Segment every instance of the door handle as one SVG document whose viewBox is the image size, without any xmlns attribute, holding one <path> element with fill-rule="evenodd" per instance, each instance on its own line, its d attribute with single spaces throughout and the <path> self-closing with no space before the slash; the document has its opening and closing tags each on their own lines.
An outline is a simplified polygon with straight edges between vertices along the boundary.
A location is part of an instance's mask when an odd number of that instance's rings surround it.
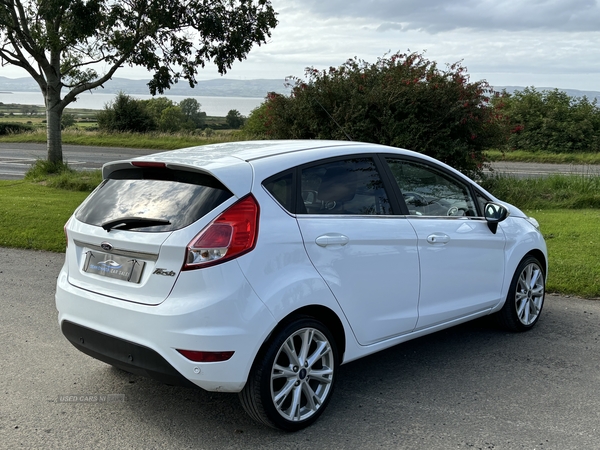
<svg viewBox="0 0 600 450">
<path fill-rule="evenodd" d="M 450 237 L 448 235 L 441 233 L 435 233 L 433 234 L 432 234 L 427 237 L 427 241 L 428 243 L 433 245 L 438 244 L 442 245 L 447 243 L 450 241 Z"/>
<path fill-rule="evenodd" d="M 341 245 L 341 246 L 345 245 L 349 242 L 349 238 L 343 234 L 333 233 L 328 233 L 320 236 L 315 239 L 316 244 L 322 247 L 325 247 L 329 245 Z"/>
</svg>

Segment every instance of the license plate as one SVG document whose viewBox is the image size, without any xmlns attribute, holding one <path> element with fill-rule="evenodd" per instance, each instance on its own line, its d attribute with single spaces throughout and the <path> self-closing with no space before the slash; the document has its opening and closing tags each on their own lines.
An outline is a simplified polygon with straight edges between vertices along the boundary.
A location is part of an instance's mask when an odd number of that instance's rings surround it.
<svg viewBox="0 0 600 450">
<path fill-rule="evenodd" d="M 134 258 L 117 255 L 108 254 L 91 250 L 87 252 L 84 267 L 84 272 L 96 274 L 110 278 L 122 280 L 133 283 L 139 283 L 146 262 Z"/>
</svg>

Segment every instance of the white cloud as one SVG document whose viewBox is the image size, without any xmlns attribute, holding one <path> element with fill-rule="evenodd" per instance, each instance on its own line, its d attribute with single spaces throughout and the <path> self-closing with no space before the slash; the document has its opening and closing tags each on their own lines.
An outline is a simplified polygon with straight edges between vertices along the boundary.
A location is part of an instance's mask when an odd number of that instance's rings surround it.
<svg viewBox="0 0 600 450">
<path fill-rule="evenodd" d="M 305 67 L 312 66 L 320 69 L 340 65 L 349 58 L 356 57 L 371 62 L 391 51 L 426 51 L 426 57 L 442 65 L 462 60 L 472 79 L 485 79 L 493 85 L 530 85 L 600 91 L 600 5 L 594 0 L 319 0 L 272 0 L 280 22 L 266 45 L 254 47 L 245 61 L 235 63 L 226 77 L 238 79 L 281 78 L 291 75 L 303 77 Z M 149 74 L 143 69 L 124 68 L 117 72 L 118 77 L 149 78 Z M 219 77 L 215 68 L 208 65 L 199 75 L 199 80 Z M 0 75 L 9 76 L 10 67 L 0 68 Z"/>
<path fill-rule="evenodd" d="M 499 0 L 460 0 L 451 2 L 442 0 L 306 0 L 302 2 L 291 0 L 272 0 L 279 15 L 280 22 L 268 44 L 252 51 L 247 61 L 235 65 L 229 76 L 236 78 L 248 77 L 249 73 L 264 77 L 302 76 L 305 66 L 324 68 L 341 65 L 346 59 L 356 56 L 371 62 L 391 51 L 426 51 L 426 57 L 442 65 L 462 60 L 473 79 L 486 79 L 493 85 L 535 85 L 600 91 L 600 6 L 593 0 Z"/>
</svg>

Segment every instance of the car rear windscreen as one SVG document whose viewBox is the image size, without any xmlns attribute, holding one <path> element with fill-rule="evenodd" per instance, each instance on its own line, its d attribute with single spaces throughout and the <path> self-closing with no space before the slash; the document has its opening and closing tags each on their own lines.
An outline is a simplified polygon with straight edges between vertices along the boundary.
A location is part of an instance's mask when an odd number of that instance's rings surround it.
<svg viewBox="0 0 600 450">
<path fill-rule="evenodd" d="M 129 168 L 112 172 L 82 204 L 75 215 L 78 220 L 85 223 L 98 226 L 123 219 L 131 220 L 139 219 L 139 226 L 130 226 L 126 229 L 143 232 L 159 232 L 172 231 L 186 227 L 202 217 L 232 196 L 231 192 L 215 178 L 210 175 L 196 172 L 163 168 Z M 157 224 L 151 221 L 162 222 Z"/>
</svg>

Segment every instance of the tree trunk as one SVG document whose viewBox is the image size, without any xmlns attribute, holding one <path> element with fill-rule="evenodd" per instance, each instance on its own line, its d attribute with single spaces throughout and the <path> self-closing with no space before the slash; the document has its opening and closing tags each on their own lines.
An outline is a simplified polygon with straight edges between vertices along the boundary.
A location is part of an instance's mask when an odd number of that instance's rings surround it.
<svg viewBox="0 0 600 450">
<path fill-rule="evenodd" d="M 61 120 L 64 107 L 61 103 L 60 92 L 60 81 L 57 80 L 53 83 L 48 83 L 45 100 L 47 125 L 47 140 L 48 162 L 58 164 L 63 163 L 62 147 L 61 124 Z"/>
</svg>

